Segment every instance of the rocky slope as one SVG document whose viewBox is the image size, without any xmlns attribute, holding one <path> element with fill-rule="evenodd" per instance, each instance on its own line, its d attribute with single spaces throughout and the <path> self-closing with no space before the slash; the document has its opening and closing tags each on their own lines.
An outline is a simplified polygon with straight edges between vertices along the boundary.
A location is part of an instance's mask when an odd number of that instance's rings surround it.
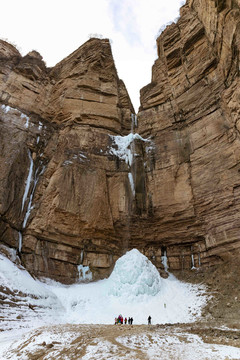
<svg viewBox="0 0 240 360">
<path fill-rule="evenodd" d="M 152 68 L 152 82 L 141 90 L 141 108 L 139 114 L 139 132 L 145 137 L 152 136 L 155 146 L 152 156 L 152 168 L 147 167 L 146 190 L 146 207 L 152 215 L 142 219 L 141 233 L 149 247 L 146 251 L 159 263 L 159 247 L 166 248 L 171 269 L 186 269 L 220 263 L 232 256 L 239 258 L 240 238 L 240 113 L 239 105 L 240 93 L 239 69 L 240 23 L 239 1 L 220 1 L 192 0 L 181 8 L 181 15 L 179 20 L 166 28 L 157 40 L 158 57 Z M 136 234 L 136 243 L 140 234 Z"/>
<path fill-rule="evenodd" d="M 95 280 L 110 273 L 116 259 L 128 249 L 135 247 L 147 255 L 158 268 L 162 270 L 162 255 L 167 254 L 169 268 L 180 270 L 213 265 L 240 255 L 240 141 L 239 98 L 240 1 L 189 0 L 182 8 L 179 20 L 166 28 L 157 40 L 158 56 L 152 68 L 152 82 L 141 90 L 141 107 L 136 121 L 133 108 L 124 84 L 118 77 L 108 40 L 91 39 L 53 68 L 47 68 L 39 54 L 33 51 L 23 58 L 11 44 L 0 42 L 0 210 L 0 238 L 2 243 L 18 249 L 23 263 L 30 272 L 38 276 L 48 276 L 66 283 L 90 278 L 89 267 Z M 126 136 L 135 129 L 141 136 Z"/>
</svg>

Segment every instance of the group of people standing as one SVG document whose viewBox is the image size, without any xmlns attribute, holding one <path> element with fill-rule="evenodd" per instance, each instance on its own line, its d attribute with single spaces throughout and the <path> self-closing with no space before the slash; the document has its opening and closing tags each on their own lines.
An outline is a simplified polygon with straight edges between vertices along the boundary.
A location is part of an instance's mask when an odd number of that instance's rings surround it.
<svg viewBox="0 0 240 360">
<path fill-rule="evenodd" d="M 121 314 L 116 318 L 115 319 L 115 325 L 118 324 L 124 324 L 122 323 L 126 324 L 129 323 L 127 324 L 132 325 L 133 323 L 133 319 L 134 318 L 130 317 L 127 319 L 125 316 L 125 320 Z M 148 325 L 151 325 L 151 317 L 149 314 L 148 321 Z"/>
<path fill-rule="evenodd" d="M 122 323 L 126 324 L 129 323 L 127 324 L 131 325 L 133 324 L 133 320 L 132 316 L 131 319 L 129 316 L 128 320 L 125 316 L 125 320 L 121 314 L 116 318 L 115 319 L 115 325 L 118 324 L 124 324 Z"/>
</svg>

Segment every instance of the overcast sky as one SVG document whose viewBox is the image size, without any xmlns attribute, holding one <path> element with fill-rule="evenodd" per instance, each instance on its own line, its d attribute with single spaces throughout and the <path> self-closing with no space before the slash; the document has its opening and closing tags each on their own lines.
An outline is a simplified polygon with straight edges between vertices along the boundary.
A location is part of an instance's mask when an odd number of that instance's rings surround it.
<svg viewBox="0 0 240 360">
<path fill-rule="evenodd" d="M 157 56 L 155 42 L 159 30 L 162 26 L 178 17 L 180 6 L 186 1 L 182 0 L 53 0 L 6 0 L 1 3 L 0 37 L 16 45 L 21 54 L 25 55 L 32 50 L 37 50 L 42 56 L 48 66 L 53 66 L 80 46 L 92 35 L 98 34 L 111 39 L 113 55 L 119 76 L 125 83 L 136 111 L 139 106 L 139 89 L 151 82 L 151 68 Z"/>
</svg>

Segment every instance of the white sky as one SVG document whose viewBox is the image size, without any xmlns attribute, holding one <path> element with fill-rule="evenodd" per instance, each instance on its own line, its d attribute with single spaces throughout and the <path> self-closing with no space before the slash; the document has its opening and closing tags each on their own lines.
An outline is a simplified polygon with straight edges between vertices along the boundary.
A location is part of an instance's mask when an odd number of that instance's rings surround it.
<svg viewBox="0 0 240 360">
<path fill-rule="evenodd" d="M 139 89 L 151 82 L 151 68 L 157 56 L 156 53 L 155 40 L 161 26 L 175 19 L 179 14 L 179 8 L 185 1 L 181 0 L 79 0 L 7 0 L 1 3 L 0 37 L 16 45 L 21 54 L 25 55 L 32 50 L 37 50 L 42 56 L 48 66 L 53 66 L 88 40 L 90 34 L 98 34 L 112 40 L 112 50 L 119 76 L 124 82 L 127 88 L 136 111 L 139 105 Z"/>
</svg>

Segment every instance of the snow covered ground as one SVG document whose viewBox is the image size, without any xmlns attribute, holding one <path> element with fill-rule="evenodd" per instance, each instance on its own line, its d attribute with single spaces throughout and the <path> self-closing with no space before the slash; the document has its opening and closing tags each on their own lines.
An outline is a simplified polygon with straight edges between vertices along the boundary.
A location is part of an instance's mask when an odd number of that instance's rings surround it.
<svg viewBox="0 0 240 360">
<path fill-rule="evenodd" d="M 70 285 L 64 285 L 47 279 L 43 282 L 33 279 L 27 271 L 18 267 L 5 257 L 0 254 L 0 277 L 1 285 L 7 287 L 13 291 L 17 291 L 26 294 L 24 301 L 28 303 L 35 308 L 35 316 L 41 324 L 50 323 L 70 323 L 77 324 L 81 323 L 94 324 L 113 324 L 115 318 L 120 314 L 127 317 L 132 316 L 135 324 L 146 324 L 150 314 L 154 323 L 166 323 L 189 322 L 194 321 L 201 313 L 201 309 L 207 300 L 203 294 L 204 290 L 196 286 L 180 282 L 171 274 L 168 279 L 161 278 L 157 270 L 151 262 L 137 250 L 133 249 L 117 261 L 110 278 L 95 282 Z M 12 317 L 20 315 L 28 317 L 32 315 L 21 314 L 21 308 L 15 307 Z M 16 294 L 20 301 L 24 300 Z"/>
<path fill-rule="evenodd" d="M 159 328 L 145 325 L 134 326 L 126 325 L 66 325 L 62 326 L 50 326 L 31 331 L 15 341 L 1 349 L 1 360 L 27 360 L 31 359 L 56 360 L 74 360 L 78 359 L 87 360 L 131 360 L 136 359 L 143 360 L 203 360 L 236 360 L 240 358 L 240 348 L 232 346 L 208 342 L 204 342 L 201 336 L 189 332 L 183 329 L 172 327 Z"/>
<path fill-rule="evenodd" d="M 137 250 L 133 249 L 118 260 L 110 277 L 101 281 L 84 284 L 64 285 L 47 279 L 43 282 L 33 279 L 25 269 L 16 265 L 5 256 L 0 253 L 0 282 L 2 294 L 0 324 L 1 329 L 0 336 L 0 359 L 29 359 L 28 354 L 49 343 L 59 343 L 59 350 L 81 335 L 75 329 L 69 336 L 66 330 L 62 334 L 60 329 L 66 327 L 66 324 L 113 324 L 115 317 L 121 314 L 125 317 L 133 316 L 133 324 L 147 324 L 147 319 L 150 314 L 154 324 L 170 324 L 194 322 L 201 314 L 201 308 L 207 301 L 203 288 L 178 281 L 171 273 L 167 279 L 161 278 L 157 270 L 151 262 Z M 84 354 L 82 359 L 116 359 L 125 357 L 118 357 L 116 352 L 118 347 L 129 348 L 130 352 L 126 358 L 131 359 L 136 357 L 140 347 L 149 359 L 158 359 L 156 349 L 164 346 L 168 353 L 173 344 L 184 359 L 202 359 L 201 351 L 195 352 L 200 344 L 202 349 L 210 354 L 206 359 L 226 359 L 220 354 L 225 353 L 220 347 L 209 349 L 197 336 L 180 340 L 178 335 L 164 338 L 158 335 L 151 337 L 151 342 L 145 330 L 135 336 L 116 336 L 113 343 L 105 338 L 101 341 L 97 337 L 88 343 L 84 343 Z M 57 353 L 46 357 L 43 359 L 58 359 Z M 230 351 L 228 346 L 229 360 L 236 349 Z M 50 331 L 45 329 L 50 325 L 55 325 Z M 11 250 L 12 259 L 16 258 L 16 254 Z M 195 353 L 197 357 L 189 357 L 191 352 Z M 161 359 L 170 358 L 165 356 L 162 351 Z M 61 359 L 71 359 L 67 355 Z M 23 349 L 16 355 L 19 348 Z M 106 355 L 99 357 L 100 353 Z M 187 345 L 188 351 L 185 343 L 193 345 Z"/>
</svg>

